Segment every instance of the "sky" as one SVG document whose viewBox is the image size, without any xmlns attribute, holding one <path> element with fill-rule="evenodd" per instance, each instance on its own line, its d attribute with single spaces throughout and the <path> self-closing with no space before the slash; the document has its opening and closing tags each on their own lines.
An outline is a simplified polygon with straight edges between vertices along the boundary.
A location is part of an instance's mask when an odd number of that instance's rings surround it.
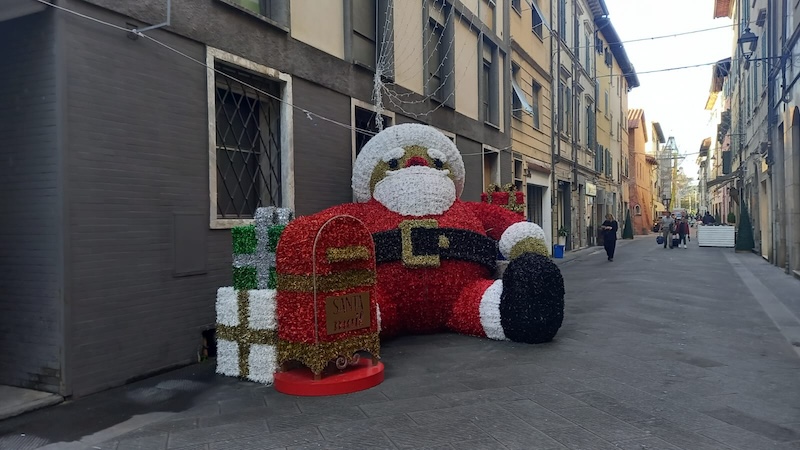
<svg viewBox="0 0 800 450">
<path fill-rule="evenodd" d="M 714 62 L 730 56 L 733 49 L 733 29 L 729 18 L 713 19 L 714 0 L 605 0 L 611 20 L 625 47 L 627 54 L 637 73 L 642 72 Z M 700 67 L 638 75 L 641 86 L 629 92 L 628 108 L 643 108 L 647 122 L 659 121 L 666 137 L 674 136 L 680 153 L 687 155 L 682 164 L 685 174 L 691 178 L 697 178 L 696 157 L 702 140 L 716 132 L 716 124 L 711 123 L 711 114 L 705 108 L 711 82 L 712 64 Z M 633 42 L 624 41 L 676 34 L 716 27 L 725 28 L 679 36 Z"/>
</svg>

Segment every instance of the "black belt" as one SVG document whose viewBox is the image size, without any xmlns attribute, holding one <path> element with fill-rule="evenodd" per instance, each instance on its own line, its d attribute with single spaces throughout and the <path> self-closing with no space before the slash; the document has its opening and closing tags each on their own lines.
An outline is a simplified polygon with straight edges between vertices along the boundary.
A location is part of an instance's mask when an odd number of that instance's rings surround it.
<svg viewBox="0 0 800 450">
<path fill-rule="evenodd" d="M 408 220 L 401 223 L 397 229 L 374 233 L 372 236 L 375 243 L 376 260 L 378 263 L 402 260 L 407 267 L 438 267 L 440 263 L 440 258 L 465 260 L 483 265 L 491 270 L 495 269 L 498 249 L 496 241 L 486 236 L 473 231 L 450 228 L 438 228 L 438 223 L 432 219 Z"/>
</svg>

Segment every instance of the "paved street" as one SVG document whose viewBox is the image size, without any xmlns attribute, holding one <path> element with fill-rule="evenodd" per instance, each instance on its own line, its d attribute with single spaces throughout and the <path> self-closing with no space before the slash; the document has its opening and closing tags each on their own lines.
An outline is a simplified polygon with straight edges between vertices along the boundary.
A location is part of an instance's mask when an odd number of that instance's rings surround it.
<svg viewBox="0 0 800 450">
<path fill-rule="evenodd" d="M 118 389 L 0 422 L 0 448 L 129 449 L 392 449 L 415 448 L 458 449 L 748 449 L 800 449 L 800 283 L 752 254 L 734 253 L 733 249 L 699 248 L 693 240 L 689 249 L 664 250 L 650 237 L 620 242 L 614 262 L 608 262 L 601 247 L 574 252 L 559 262 L 567 284 L 566 320 L 554 343 L 532 346 L 445 334 L 401 338 L 383 344 L 386 381 L 374 389 L 347 396 L 324 398 L 292 398 L 260 385 L 214 376 L 212 363 L 188 367 Z"/>
</svg>

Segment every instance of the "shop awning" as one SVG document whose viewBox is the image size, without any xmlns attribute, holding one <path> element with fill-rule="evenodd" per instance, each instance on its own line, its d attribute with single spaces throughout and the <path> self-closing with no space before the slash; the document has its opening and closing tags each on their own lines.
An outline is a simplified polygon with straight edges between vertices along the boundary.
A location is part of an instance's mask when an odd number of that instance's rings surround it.
<svg viewBox="0 0 800 450">
<path fill-rule="evenodd" d="M 660 213 L 668 210 L 666 206 L 662 203 L 657 201 L 655 202 L 654 203 L 654 207 L 658 213 Z"/>
</svg>

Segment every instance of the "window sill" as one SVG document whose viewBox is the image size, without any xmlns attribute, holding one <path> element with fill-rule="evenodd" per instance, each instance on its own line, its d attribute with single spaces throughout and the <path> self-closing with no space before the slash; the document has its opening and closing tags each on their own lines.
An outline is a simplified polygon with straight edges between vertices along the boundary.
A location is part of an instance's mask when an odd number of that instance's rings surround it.
<svg viewBox="0 0 800 450">
<path fill-rule="evenodd" d="M 497 125 L 489 121 L 484 121 L 484 124 L 493 128 L 494 129 L 495 129 L 498 131 L 500 131 L 500 129 L 499 125 Z"/>
<path fill-rule="evenodd" d="M 239 5 L 230 0 L 215 0 L 250 16 L 260 20 L 266 23 L 287 33 L 291 32 L 290 31 L 289 27 L 281 24 L 268 17 L 262 15 L 254 12 Z"/>
<path fill-rule="evenodd" d="M 366 64 L 356 60 L 355 60 L 351 63 L 354 65 L 370 72 L 374 74 L 376 69 Z"/>
<path fill-rule="evenodd" d="M 452 99 L 454 96 L 454 94 L 450 94 L 444 99 L 438 97 L 430 96 L 430 100 L 438 105 L 442 105 L 440 106 L 446 108 L 453 110 L 455 110 L 455 106 L 451 103 Z"/>
<path fill-rule="evenodd" d="M 512 5 L 511 9 L 520 17 L 522 17 L 522 15 L 521 11 L 518 11 L 517 8 L 516 8 Z"/>
<path fill-rule="evenodd" d="M 229 219 L 217 218 L 215 217 L 210 219 L 209 229 L 230 229 L 234 227 L 253 224 L 255 219 Z"/>
</svg>

